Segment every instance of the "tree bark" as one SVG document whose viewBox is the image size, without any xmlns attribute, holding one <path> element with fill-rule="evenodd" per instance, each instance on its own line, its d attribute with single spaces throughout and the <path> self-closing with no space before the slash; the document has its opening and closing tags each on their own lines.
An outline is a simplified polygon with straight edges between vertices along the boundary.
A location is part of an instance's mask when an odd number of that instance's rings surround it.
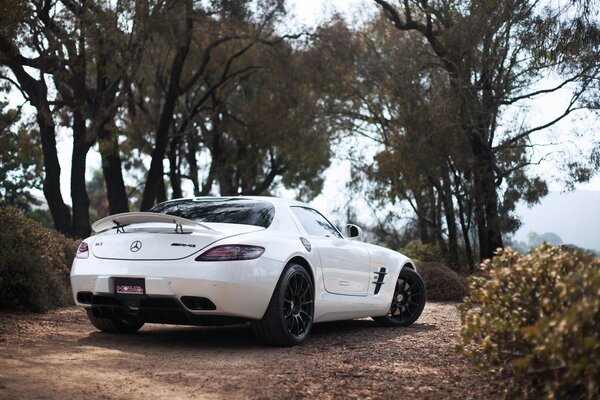
<svg viewBox="0 0 600 400">
<path fill-rule="evenodd" d="M 97 128 L 97 134 L 102 162 L 102 168 L 106 183 L 107 192 L 107 196 L 109 204 L 109 211 L 111 215 L 118 213 L 129 212 L 128 200 L 121 168 L 121 161 L 117 137 L 104 125 Z"/>
<path fill-rule="evenodd" d="M 182 198 L 183 196 L 181 185 L 181 174 L 179 161 L 179 157 L 180 137 L 176 137 L 171 140 L 168 157 L 169 159 L 169 177 L 172 190 L 172 199 Z"/>
<path fill-rule="evenodd" d="M 462 200 L 458 195 L 457 197 L 457 202 L 459 210 L 459 222 L 460 222 L 463 239 L 465 246 L 465 252 L 467 257 L 467 261 L 469 266 L 469 270 L 471 273 L 475 272 L 475 263 L 469 231 L 469 227 L 466 221 L 465 216 L 466 214 Z"/>
<path fill-rule="evenodd" d="M 452 188 L 448 176 L 444 174 L 442 177 L 442 183 L 443 193 L 442 197 L 446 223 L 448 230 L 448 261 L 451 266 L 459 266 L 459 254 L 457 234 L 457 229 L 456 218 L 453 201 L 452 200 Z"/>
<path fill-rule="evenodd" d="M 469 140 L 471 145 L 471 149 L 476 160 L 476 166 L 474 172 L 475 211 L 477 223 L 480 251 L 480 259 L 485 259 L 492 258 L 497 248 L 502 248 L 503 244 L 501 234 L 501 225 L 498 213 L 498 197 L 496 191 L 493 154 L 491 148 L 480 132 L 473 128 L 470 135 Z"/>
<path fill-rule="evenodd" d="M 198 140 L 196 134 L 192 132 L 188 134 L 187 138 L 186 159 L 188 163 L 189 167 L 189 175 L 193 185 L 194 196 L 200 196 L 200 190 L 199 177 L 198 166 L 196 156 L 198 149 Z"/>
<path fill-rule="evenodd" d="M 432 240 L 430 235 L 429 228 L 430 224 L 424 216 L 429 214 L 421 193 L 415 191 L 414 195 L 417 211 L 418 209 L 417 216 L 418 230 L 421 243 L 426 244 L 430 244 Z"/>
<path fill-rule="evenodd" d="M 74 236 L 83 238 L 89 236 L 91 232 L 89 208 L 90 202 L 86 187 L 86 156 L 94 142 L 93 137 L 88 137 L 86 127 L 86 121 L 80 111 L 74 109 L 73 114 L 73 148 L 71 166 L 71 196 L 73 207 L 73 223 L 72 231 Z"/>
</svg>

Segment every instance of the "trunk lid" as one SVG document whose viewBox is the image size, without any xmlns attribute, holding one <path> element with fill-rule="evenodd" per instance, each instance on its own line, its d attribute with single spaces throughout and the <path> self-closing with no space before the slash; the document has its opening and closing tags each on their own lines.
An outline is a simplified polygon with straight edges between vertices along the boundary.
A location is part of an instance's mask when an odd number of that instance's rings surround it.
<svg viewBox="0 0 600 400">
<path fill-rule="evenodd" d="M 248 225 L 205 223 L 200 226 L 188 225 L 181 226 L 175 230 L 175 224 L 162 222 L 152 223 L 131 223 L 118 232 L 114 229 L 95 236 L 91 238 L 91 247 L 92 253 L 96 258 L 122 260 L 175 260 L 189 257 L 215 242 L 224 238 L 265 229 L 261 227 Z"/>
</svg>

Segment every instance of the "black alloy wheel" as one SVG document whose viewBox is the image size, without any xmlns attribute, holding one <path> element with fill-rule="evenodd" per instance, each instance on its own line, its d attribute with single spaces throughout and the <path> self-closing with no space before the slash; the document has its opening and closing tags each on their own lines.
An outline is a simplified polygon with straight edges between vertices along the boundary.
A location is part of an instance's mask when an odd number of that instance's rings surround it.
<svg viewBox="0 0 600 400">
<path fill-rule="evenodd" d="M 386 326 L 408 326 L 415 322 L 420 316 L 424 308 L 426 300 L 426 294 L 424 282 L 418 273 L 410 268 L 404 267 L 400 273 L 397 279 L 391 304 L 389 309 L 387 315 L 374 318 L 375 321 Z"/>
<path fill-rule="evenodd" d="M 289 334 L 298 340 L 302 340 L 308 333 L 312 324 L 313 307 L 312 290 L 312 283 L 306 273 L 299 272 L 292 275 L 285 288 L 283 302 L 283 315 L 286 327 Z"/>
<path fill-rule="evenodd" d="M 275 346 L 292 346 L 301 343 L 309 334 L 312 327 L 314 314 L 314 293 L 313 284 L 310 276 L 303 266 L 291 263 L 287 265 L 280 278 L 264 316 L 261 320 L 253 322 L 252 327 L 255 335 L 260 342 Z"/>
</svg>

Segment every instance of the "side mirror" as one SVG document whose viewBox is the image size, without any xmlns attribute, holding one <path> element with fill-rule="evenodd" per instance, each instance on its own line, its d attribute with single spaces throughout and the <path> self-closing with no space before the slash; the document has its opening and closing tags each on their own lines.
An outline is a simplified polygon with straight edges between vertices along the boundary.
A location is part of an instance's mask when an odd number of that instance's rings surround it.
<svg viewBox="0 0 600 400">
<path fill-rule="evenodd" d="M 361 228 L 355 225 L 351 224 L 347 224 L 345 228 L 345 233 L 347 238 L 354 239 L 356 239 L 362 236 L 362 232 Z"/>
</svg>

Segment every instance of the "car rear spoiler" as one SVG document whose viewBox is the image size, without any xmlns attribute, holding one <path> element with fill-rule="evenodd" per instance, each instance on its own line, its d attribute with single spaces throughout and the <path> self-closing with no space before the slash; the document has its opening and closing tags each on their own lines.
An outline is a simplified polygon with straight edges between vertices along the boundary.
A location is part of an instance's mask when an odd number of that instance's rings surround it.
<svg viewBox="0 0 600 400">
<path fill-rule="evenodd" d="M 127 213 L 121 213 L 105 217 L 92 224 L 92 230 L 97 233 L 107 230 L 116 228 L 118 233 L 126 232 L 124 231 L 125 226 L 133 224 L 146 223 L 171 223 L 175 224 L 175 233 L 183 233 L 183 226 L 190 226 L 199 227 L 206 230 L 215 231 L 208 226 L 195 221 L 180 217 L 166 214 L 150 212 L 129 212 Z"/>
</svg>

